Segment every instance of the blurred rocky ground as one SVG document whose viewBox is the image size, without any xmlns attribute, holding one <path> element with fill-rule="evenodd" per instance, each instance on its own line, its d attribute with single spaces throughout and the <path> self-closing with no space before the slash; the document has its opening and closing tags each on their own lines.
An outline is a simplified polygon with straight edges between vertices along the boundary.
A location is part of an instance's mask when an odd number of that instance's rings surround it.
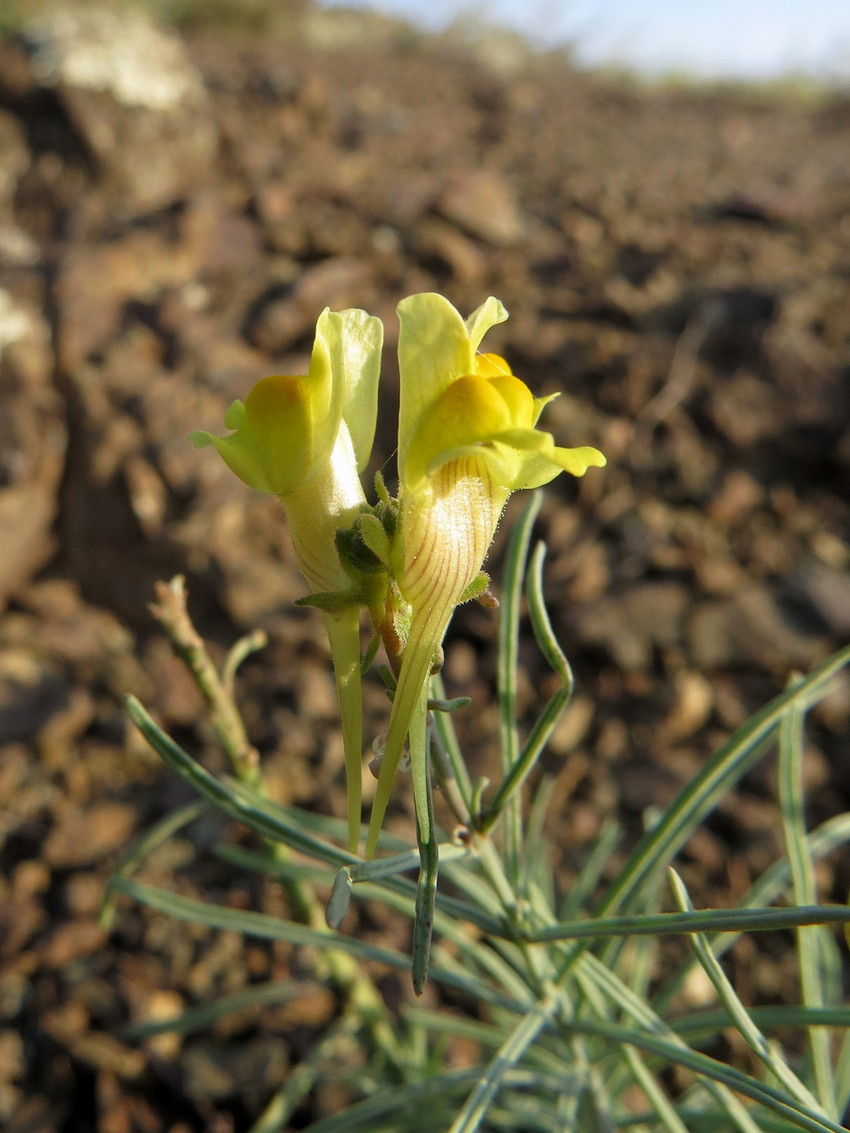
<svg viewBox="0 0 850 1133">
<path fill-rule="evenodd" d="M 103 883 L 128 841 L 186 797 L 128 727 L 120 698 L 134 691 L 190 749 L 217 760 L 198 697 L 147 610 L 155 580 L 185 573 L 196 623 L 220 654 L 240 633 L 261 625 L 271 645 L 246 666 L 239 693 L 279 797 L 343 813 L 340 746 L 327 655 L 315 615 L 291 607 L 303 591 L 275 502 L 249 493 L 216 459 L 185 442 L 192 428 L 220 429 L 225 406 L 265 373 L 302 370 L 319 310 L 359 305 L 386 319 L 388 345 L 375 469 L 393 457 L 395 303 L 410 292 L 440 289 L 464 312 L 495 293 L 512 318 L 488 341 L 539 394 L 563 391 L 546 415 L 562 444 L 595 443 L 609 455 L 608 469 L 548 488 L 539 527 L 548 544 L 547 586 L 556 628 L 576 670 L 578 692 L 542 763 L 554 783 L 558 875 L 565 886 L 605 820 L 615 816 L 633 836 L 648 808 L 665 805 L 715 746 L 798 671 L 811 667 L 850 636 L 850 98 L 841 93 L 643 87 L 622 78 L 578 74 L 564 55 L 539 56 L 495 32 L 429 38 L 397 23 L 296 5 L 272 31 L 211 24 L 178 34 L 128 7 L 63 6 L 0 40 L 0 980 L 0 1123 L 8 1132 L 247 1129 L 275 1085 L 321 1031 L 334 1005 L 309 979 L 289 1004 L 218 1025 L 211 1035 L 133 1047 L 121 1027 L 274 976 L 304 973 L 298 956 L 123 908 L 111 935 L 95 924 Z M 702 902 L 732 902 L 779 849 L 771 765 L 755 770 L 688 848 L 682 869 Z M 494 766 L 494 614 L 477 607 L 460 611 L 447 648 L 447 684 L 476 706 L 458 721 L 477 773 Z M 845 680 L 812 716 L 807 764 L 812 823 L 848 808 L 850 686 Z M 180 870 L 185 891 L 274 909 L 274 890 L 192 862 L 189 836 L 155 858 L 154 876 Z M 753 967 L 742 953 L 740 978 L 766 1002 L 783 996 L 788 978 L 780 962 Z M 551 680 L 531 644 L 523 648 L 522 709 L 531 720 Z M 846 899 L 849 860 L 837 856 L 821 869 L 824 897 Z M 369 690 L 368 726 L 378 734 L 387 706 L 377 686 Z M 411 810 L 401 787 L 394 823 L 409 834 Z M 313 1118 L 339 1102 L 318 1092 Z M 506 521 L 490 563 L 496 579 Z"/>
</svg>

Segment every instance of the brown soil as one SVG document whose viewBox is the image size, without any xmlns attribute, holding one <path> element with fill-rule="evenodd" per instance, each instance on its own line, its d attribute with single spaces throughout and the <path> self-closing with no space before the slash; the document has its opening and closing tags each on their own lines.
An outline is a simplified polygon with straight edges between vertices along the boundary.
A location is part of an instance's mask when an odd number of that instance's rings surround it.
<svg viewBox="0 0 850 1133">
<path fill-rule="evenodd" d="M 262 626 L 271 645 L 245 666 L 239 697 L 278 796 L 343 815 L 340 745 L 327 654 L 316 616 L 291 606 L 303 590 L 275 502 L 252 494 L 185 436 L 194 428 L 220 429 L 225 406 L 266 372 L 301 370 L 319 310 L 359 305 L 385 318 L 389 341 L 375 468 L 394 452 L 394 304 L 410 292 L 440 289 L 465 313 L 495 293 L 512 314 L 490 341 L 538 394 L 562 390 L 547 419 L 561 443 L 596 443 L 610 458 L 607 470 L 548 488 L 538 530 L 550 546 L 546 580 L 555 624 L 577 674 L 577 695 L 542 762 L 555 781 L 557 870 L 564 882 L 611 815 L 635 833 L 647 807 L 665 805 L 716 745 L 799 670 L 810 667 L 850 635 L 850 294 L 850 102 L 836 95 L 809 102 L 745 91 L 651 90 L 577 73 L 561 58 L 504 57 L 492 42 L 429 41 L 386 24 L 363 40 L 322 41 L 313 33 L 277 39 L 206 33 L 173 43 L 130 25 L 104 35 L 155 46 L 107 82 L 73 70 L 58 36 L 0 41 L 0 642 L 0 1117 L 8 1133 L 247 1129 L 287 1070 L 321 1033 L 335 1006 L 297 954 L 179 925 L 124 904 L 110 934 L 95 924 L 104 882 L 128 841 L 188 797 L 128 726 L 121 699 L 130 690 L 192 751 L 221 766 L 197 695 L 148 611 L 155 580 L 186 573 L 193 615 L 218 656 L 242 632 Z M 730 903 L 780 849 L 770 764 L 752 773 L 687 848 L 682 868 L 700 903 Z M 460 611 L 447 645 L 447 685 L 475 703 L 459 722 L 476 772 L 490 767 L 495 744 L 493 614 L 476 606 Z M 186 1007 L 259 980 L 292 975 L 304 981 L 291 1003 L 219 1023 L 211 1033 L 136 1047 L 121 1036 L 127 1022 Z M 281 898 L 203 853 L 220 831 L 207 826 L 158 853 L 147 875 L 206 897 L 275 911 Z M 845 680 L 812 717 L 807 765 L 812 824 L 848 808 L 850 685 Z M 789 978 L 780 962 L 753 965 L 742 953 L 737 976 L 752 998 L 781 999 Z M 522 703 L 529 720 L 548 690 L 546 669 L 530 643 L 523 651 Z M 843 901 L 850 881 L 846 855 L 823 866 L 823 897 Z M 387 705 L 375 681 L 367 700 L 368 727 L 379 733 Z M 303 1123 L 340 1104 L 331 1089 L 313 1097 Z M 393 823 L 411 833 L 409 802 L 401 789 Z M 507 519 L 491 559 L 495 579 Z M 66 68 L 45 66 L 49 45 Z"/>
</svg>

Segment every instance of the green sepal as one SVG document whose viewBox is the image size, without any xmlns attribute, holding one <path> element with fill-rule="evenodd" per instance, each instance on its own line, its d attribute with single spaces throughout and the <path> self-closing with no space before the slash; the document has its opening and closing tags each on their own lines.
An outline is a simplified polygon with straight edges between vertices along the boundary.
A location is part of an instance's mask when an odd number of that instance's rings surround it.
<svg viewBox="0 0 850 1133">
<path fill-rule="evenodd" d="M 391 657 L 401 657 L 406 647 L 410 631 L 412 612 L 409 604 L 405 602 L 390 573 L 383 616 L 376 624 L 380 631 L 387 655 Z"/>
<path fill-rule="evenodd" d="M 244 426 L 246 415 L 246 408 L 243 401 L 236 399 L 231 404 L 227 410 L 224 417 L 224 424 L 226 428 L 233 430 L 238 430 Z"/>
<path fill-rule="evenodd" d="M 361 594 L 352 592 L 317 592 L 299 599 L 295 600 L 295 605 L 299 607 L 314 608 L 326 613 L 337 613 L 361 607 L 363 603 Z"/>
<path fill-rule="evenodd" d="M 375 510 L 377 516 L 390 539 L 394 537 L 397 531 L 399 523 L 399 504 L 397 499 L 389 498 L 390 499 L 380 501 Z"/>
<path fill-rule="evenodd" d="M 388 505 L 394 503 L 385 482 L 383 475 L 381 471 L 377 471 L 374 478 L 374 482 L 375 492 L 381 504 Z"/>
<path fill-rule="evenodd" d="M 382 567 L 388 568 L 390 564 L 390 552 L 391 546 L 390 535 L 378 515 L 374 513 L 365 513 L 359 517 L 356 526 L 362 541 L 379 562 Z"/>
<path fill-rule="evenodd" d="M 486 571 L 480 571 L 464 590 L 458 600 L 459 604 L 475 599 L 482 595 L 488 588 L 490 584 L 490 578 Z"/>
<path fill-rule="evenodd" d="M 367 516 L 359 516 L 352 527 L 338 529 L 335 533 L 334 541 L 339 560 L 347 574 L 358 583 L 364 574 L 376 574 L 385 571 L 384 564 L 363 538 L 361 520 Z"/>
</svg>

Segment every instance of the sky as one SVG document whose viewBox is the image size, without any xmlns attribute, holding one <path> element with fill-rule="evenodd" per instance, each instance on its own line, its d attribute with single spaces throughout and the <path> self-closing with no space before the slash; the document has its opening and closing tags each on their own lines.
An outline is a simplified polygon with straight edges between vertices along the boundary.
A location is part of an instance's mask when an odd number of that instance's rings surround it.
<svg viewBox="0 0 850 1133">
<path fill-rule="evenodd" d="M 678 71 L 700 76 L 764 79 L 799 72 L 850 83 L 850 0 L 486 0 L 321 0 L 353 7 L 372 8 L 398 15 L 435 30 L 464 13 L 483 13 L 489 22 L 517 28 L 538 45 L 572 44 L 580 61 L 591 65 L 613 63 L 649 74 Z"/>
</svg>

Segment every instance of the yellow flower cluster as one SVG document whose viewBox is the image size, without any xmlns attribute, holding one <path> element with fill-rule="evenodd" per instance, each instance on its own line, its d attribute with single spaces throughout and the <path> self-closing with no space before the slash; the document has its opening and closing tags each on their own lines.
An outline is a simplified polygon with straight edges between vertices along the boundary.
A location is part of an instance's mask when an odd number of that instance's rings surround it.
<svg viewBox="0 0 850 1133">
<path fill-rule="evenodd" d="M 399 488 L 396 500 L 385 495 L 370 507 L 359 480 L 370 454 L 375 430 L 382 335 L 381 321 L 355 310 L 320 315 L 308 375 L 266 377 L 228 411 L 224 424 L 234 431 L 224 438 L 202 431 L 191 436 L 196 446 L 214 445 L 229 467 L 250 487 L 279 496 L 285 508 L 298 561 L 313 593 L 308 602 L 322 610 L 328 630 L 343 721 L 348 795 L 349 849 L 356 850 L 359 841 L 362 738 L 359 613 L 366 606 L 398 677 L 366 845 L 367 856 L 374 852 L 405 741 L 411 735 L 411 753 L 423 749 L 413 735 L 426 727 L 428 677 L 454 609 L 474 588 L 507 498 L 515 490 L 544 485 L 564 470 L 578 477 L 606 460 L 595 447 L 561 448 L 536 423 L 550 398 L 536 399 L 500 356 L 478 353 L 485 332 L 508 316 L 501 303 L 491 297 L 465 321 L 443 296 L 426 293 L 410 296 L 399 305 Z"/>
</svg>

